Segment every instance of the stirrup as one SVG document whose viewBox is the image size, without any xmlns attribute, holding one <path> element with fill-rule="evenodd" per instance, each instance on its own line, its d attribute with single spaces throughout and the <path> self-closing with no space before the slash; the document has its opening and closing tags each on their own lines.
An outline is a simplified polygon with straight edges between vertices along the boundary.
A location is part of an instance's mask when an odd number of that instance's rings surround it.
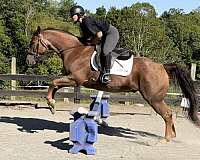
<svg viewBox="0 0 200 160">
<path fill-rule="evenodd" d="M 105 84 L 109 83 L 111 81 L 110 76 L 110 74 L 108 73 L 106 73 L 102 75 L 101 80 L 102 83 Z"/>
</svg>

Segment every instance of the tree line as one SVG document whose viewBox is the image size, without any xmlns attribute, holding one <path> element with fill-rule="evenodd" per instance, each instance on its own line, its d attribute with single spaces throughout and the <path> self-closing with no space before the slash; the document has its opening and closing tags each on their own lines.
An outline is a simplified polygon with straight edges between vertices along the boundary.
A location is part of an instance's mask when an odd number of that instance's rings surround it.
<svg viewBox="0 0 200 160">
<path fill-rule="evenodd" d="M 118 28 L 120 36 L 118 47 L 129 48 L 137 55 L 151 58 L 155 61 L 161 63 L 175 63 L 189 67 L 191 63 L 197 63 L 197 78 L 200 78 L 200 7 L 198 7 L 189 13 L 186 13 L 181 9 L 172 8 L 158 16 L 154 7 L 154 6 L 149 3 L 138 3 L 119 9 L 112 7 L 107 11 L 103 5 L 97 8 L 95 13 L 90 13 L 90 11 L 86 10 L 87 14 L 95 17 L 98 19 L 107 21 Z M 1 0 L 0 3 L 0 73 L 10 73 L 10 65 L 11 57 L 15 56 L 17 59 L 17 73 L 52 75 L 62 75 L 62 62 L 58 57 L 54 55 L 47 57 L 42 61 L 32 68 L 26 65 L 25 61 L 27 48 L 28 48 L 31 36 L 38 26 L 45 28 L 56 28 L 68 31 L 80 37 L 81 35 L 78 24 L 73 24 L 69 17 L 69 9 L 76 4 L 73 0 L 62 0 L 58 1 L 54 0 Z"/>
</svg>

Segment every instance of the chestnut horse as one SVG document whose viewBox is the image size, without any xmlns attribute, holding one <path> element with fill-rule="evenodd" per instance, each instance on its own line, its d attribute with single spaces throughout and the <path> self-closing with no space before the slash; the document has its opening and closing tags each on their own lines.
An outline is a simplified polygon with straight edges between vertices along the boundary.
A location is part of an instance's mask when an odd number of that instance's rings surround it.
<svg viewBox="0 0 200 160">
<path fill-rule="evenodd" d="M 39 26 L 37 30 L 33 35 L 31 40 L 26 62 L 30 65 L 36 63 L 40 56 L 45 54 L 47 50 L 53 50 L 61 57 L 66 75 L 62 78 L 53 80 L 52 85 L 49 86 L 47 99 L 49 104 L 51 105 L 54 99 L 55 92 L 60 88 L 66 86 L 82 86 L 99 90 L 111 92 L 134 92 L 139 91 L 143 97 L 154 110 L 164 119 L 165 125 L 165 136 L 160 142 L 166 143 L 176 136 L 175 128 L 172 116 L 172 111 L 166 104 L 164 100 L 169 86 L 169 77 L 176 79 L 182 90 L 184 96 L 189 99 L 190 103 L 189 113 L 189 117 L 192 122 L 198 126 L 200 125 L 198 116 L 197 115 L 197 102 L 195 90 L 192 80 L 186 71 L 175 64 L 159 64 L 152 61 L 151 59 L 143 57 L 135 57 L 133 61 L 134 61 L 132 68 L 131 74 L 127 76 L 111 75 L 111 81 L 107 84 L 102 84 L 99 80 L 100 71 L 92 71 L 90 64 L 90 59 L 95 47 L 93 46 L 86 46 L 81 43 L 77 37 L 69 33 L 60 30 L 52 29 L 41 30 Z"/>
</svg>

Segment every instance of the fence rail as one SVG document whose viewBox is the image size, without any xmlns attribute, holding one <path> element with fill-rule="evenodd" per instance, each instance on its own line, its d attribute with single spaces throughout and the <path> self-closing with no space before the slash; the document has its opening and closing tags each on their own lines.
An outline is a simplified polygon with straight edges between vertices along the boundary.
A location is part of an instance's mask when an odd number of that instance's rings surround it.
<svg viewBox="0 0 200 160">
<path fill-rule="evenodd" d="M 8 74 L 0 74 L 0 80 L 12 80 L 27 81 L 50 81 L 54 79 L 62 77 L 63 76 L 51 76 L 35 75 L 28 75 L 20 74 L 16 75 Z"/>
<path fill-rule="evenodd" d="M 2 80 L 6 80 L 31 81 L 51 81 L 54 79 L 62 77 L 60 76 L 51 76 L 31 75 L 14 75 L 4 74 L 0 74 L 0 79 Z M 23 96 L 38 97 L 38 98 L 47 96 L 47 90 L 35 90 L 35 86 L 34 88 L 33 86 L 34 90 L 2 90 L 1 89 L 0 94 L 1 99 L 3 97 L 10 96 Z M 81 100 L 89 100 L 91 95 L 91 94 L 95 94 L 96 92 L 89 93 L 81 92 L 81 89 L 77 87 L 75 87 L 73 91 L 74 92 L 68 92 L 60 91 L 56 92 L 55 98 L 67 98 L 74 99 L 74 102 L 78 102 Z M 105 93 L 110 95 L 110 101 L 119 102 L 128 102 L 141 103 L 145 103 L 145 102 L 140 94 L 134 93 L 136 94 L 131 94 L 115 93 L 117 94 Z M 181 93 L 168 93 L 168 95 L 165 99 L 168 103 L 173 104 L 180 104 L 181 98 Z M 174 96 L 177 98 L 172 98 L 169 96 Z M 199 85 L 200 83 L 196 83 L 198 82 L 194 83 Z M 37 87 L 41 88 L 43 87 L 39 86 Z M 26 88 L 28 88 L 27 85 Z"/>
</svg>

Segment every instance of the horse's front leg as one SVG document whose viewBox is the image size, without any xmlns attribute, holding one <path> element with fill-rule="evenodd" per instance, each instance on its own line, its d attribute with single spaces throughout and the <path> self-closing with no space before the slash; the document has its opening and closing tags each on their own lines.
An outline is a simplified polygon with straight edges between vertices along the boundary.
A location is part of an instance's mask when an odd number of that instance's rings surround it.
<svg viewBox="0 0 200 160">
<path fill-rule="evenodd" d="M 76 81 L 70 76 L 64 76 L 64 77 L 57 79 L 55 79 L 51 82 L 53 83 L 49 85 L 47 97 L 46 100 L 47 98 L 47 103 L 50 108 L 51 113 L 54 114 L 55 112 L 55 102 L 54 97 L 57 90 L 63 87 L 74 86 L 76 85 Z"/>
<path fill-rule="evenodd" d="M 57 90 L 63 87 L 59 86 L 61 87 L 55 86 L 51 84 L 52 85 L 49 85 L 47 97 L 46 96 L 47 103 L 49 107 L 52 114 L 55 114 L 55 103 L 54 96 Z"/>
</svg>

